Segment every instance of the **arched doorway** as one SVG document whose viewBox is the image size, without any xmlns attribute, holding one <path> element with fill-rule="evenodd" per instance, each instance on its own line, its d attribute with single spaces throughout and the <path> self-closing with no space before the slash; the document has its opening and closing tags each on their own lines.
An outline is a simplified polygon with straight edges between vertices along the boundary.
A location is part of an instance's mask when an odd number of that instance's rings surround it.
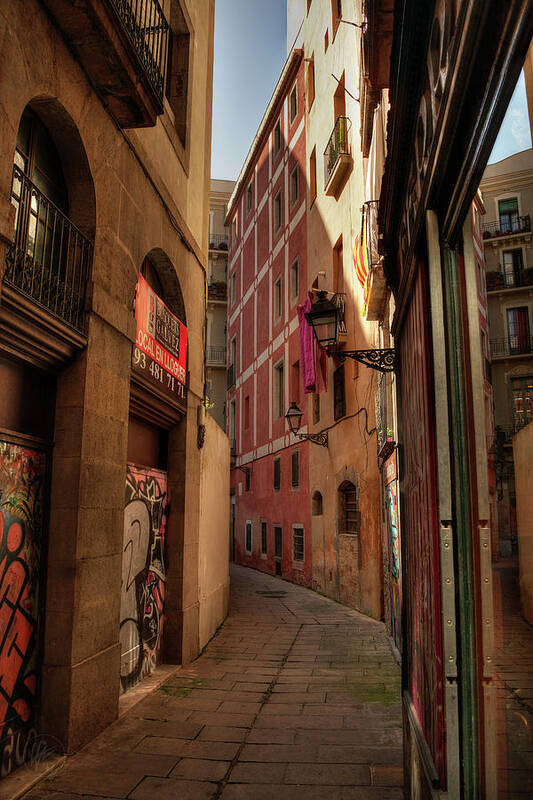
<svg viewBox="0 0 533 800">
<path fill-rule="evenodd" d="M 44 588 L 51 558 L 57 558 L 56 549 L 48 544 L 49 490 L 55 430 L 62 412 L 54 412 L 62 368 L 85 346 L 85 292 L 92 264 L 92 244 L 95 222 L 94 189 L 83 144 L 72 119 L 55 99 L 39 98 L 27 105 L 21 117 L 14 149 L 11 198 L 15 211 L 13 238 L 7 249 L 0 308 L 0 540 L 0 584 L 3 588 L 2 643 L 0 650 L 0 774 L 1 778 L 30 758 L 40 725 L 44 621 Z"/>
<path fill-rule="evenodd" d="M 163 659 L 168 573 L 168 520 L 170 512 L 170 499 L 168 465 L 169 433 L 179 427 L 186 413 L 187 330 L 185 326 L 185 308 L 178 279 L 173 266 L 162 250 L 152 250 L 144 259 L 140 269 L 136 297 L 137 342 L 133 348 L 125 498 L 122 583 L 120 611 L 121 687 L 124 692 L 152 673 Z M 183 454 L 181 469 L 185 467 Z"/>
</svg>

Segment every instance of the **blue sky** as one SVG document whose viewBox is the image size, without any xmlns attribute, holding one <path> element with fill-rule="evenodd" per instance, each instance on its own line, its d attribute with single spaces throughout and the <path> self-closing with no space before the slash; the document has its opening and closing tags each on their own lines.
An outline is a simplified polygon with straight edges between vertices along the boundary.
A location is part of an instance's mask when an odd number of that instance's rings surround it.
<svg viewBox="0 0 533 800">
<path fill-rule="evenodd" d="M 508 108 L 488 163 L 493 163 L 532 146 L 531 134 L 529 124 L 524 75 L 522 71 Z"/>
<path fill-rule="evenodd" d="M 215 37 L 212 159 L 211 174 L 213 178 L 236 180 L 268 103 L 286 58 L 286 0 L 215 0 Z"/>
<path fill-rule="evenodd" d="M 211 175 L 215 178 L 237 179 L 286 58 L 286 0 L 215 0 L 215 44 L 212 157 Z M 524 77 L 522 72 L 488 163 L 497 161 L 531 146 Z"/>
</svg>

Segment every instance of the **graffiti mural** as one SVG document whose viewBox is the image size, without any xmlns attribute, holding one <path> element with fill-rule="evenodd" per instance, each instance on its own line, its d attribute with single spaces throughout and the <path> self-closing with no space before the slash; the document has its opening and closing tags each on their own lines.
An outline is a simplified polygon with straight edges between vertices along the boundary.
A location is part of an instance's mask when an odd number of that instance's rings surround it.
<svg viewBox="0 0 533 800">
<path fill-rule="evenodd" d="M 39 618 L 41 563 L 43 528 L 43 499 L 46 461 L 43 453 L 0 440 L 0 776 L 3 777 L 26 761 L 36 737 L 35 722 L 40 672 L 39 631 Z"/>
<path fill-rule="evenodd" d="M 158 663 L 164 623 L 165 574 L 165 534 L 168 505 L 167 498 L 167 476 L 165 472 L 128 464 L 126 477 L 120 623 L 121 663 L 120 677 L 123 691 L 138 683 L 144 676 L 150 674 Z"/>
</svg>

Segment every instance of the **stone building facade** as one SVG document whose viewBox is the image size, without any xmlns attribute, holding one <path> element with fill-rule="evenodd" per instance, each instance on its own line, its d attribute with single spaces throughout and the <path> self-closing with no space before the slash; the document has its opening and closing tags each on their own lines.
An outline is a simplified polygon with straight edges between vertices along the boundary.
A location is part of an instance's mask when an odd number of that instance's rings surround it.
<svg viewBox="0 0 533 800">
<path fill-rule="evenodd" d="M 208 244 L 209 252 L 208 277 L 206 352 L 206 393 L 210 412 L 221 428 L 226 430 L 226 388 L 227 348 L 226 344 L 227 334 L 228 271 L 229 230 L 225 224 L 227 205 L 234 187 L 234 181 L 211 179 Z"/>
<path fill-rule="evenodd" d="M 194 658 L 225 615 L 228 589 L 227 520 L 219 509 L 216 521 L 209 519 L 201 498 L 226 509 L 228 453 L 226 438 L 202 413 L 204 393 L 204 343 L 214 7 L 212 0 L 144 0 L 139 4 L 97 0 L 82 4 L 33 0 L 27 3 L 1 3 L 0 252 L 0 580 L 12 588 L 0 594 L 1 638 L 0 732 L 3 775 L 23 761 L 36 731 L 52 735 L 71 753 L 117 717 L 120 695 L 163 661 L 182 664 Z M 148 297 L 152 339 L 140 331 L 141 297 Z"/>
</svg>

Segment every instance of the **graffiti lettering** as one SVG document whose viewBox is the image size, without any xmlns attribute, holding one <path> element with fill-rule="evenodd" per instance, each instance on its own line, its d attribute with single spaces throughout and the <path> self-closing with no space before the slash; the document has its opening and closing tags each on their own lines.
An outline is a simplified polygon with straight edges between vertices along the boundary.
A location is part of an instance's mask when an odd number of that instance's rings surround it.
<svg viewBox="0 0 533 800">
<path fill-rule="evenodd" d="M 0 775 L 5 776 L 26 760 L 28 747 L 35 736 L 34 721 L 39 672 L 38 627 L 40 576 L 40 559 L 42 543 L 42 512 L 45 457 L 42 453 L 0 441 Z"/>
</svg>

